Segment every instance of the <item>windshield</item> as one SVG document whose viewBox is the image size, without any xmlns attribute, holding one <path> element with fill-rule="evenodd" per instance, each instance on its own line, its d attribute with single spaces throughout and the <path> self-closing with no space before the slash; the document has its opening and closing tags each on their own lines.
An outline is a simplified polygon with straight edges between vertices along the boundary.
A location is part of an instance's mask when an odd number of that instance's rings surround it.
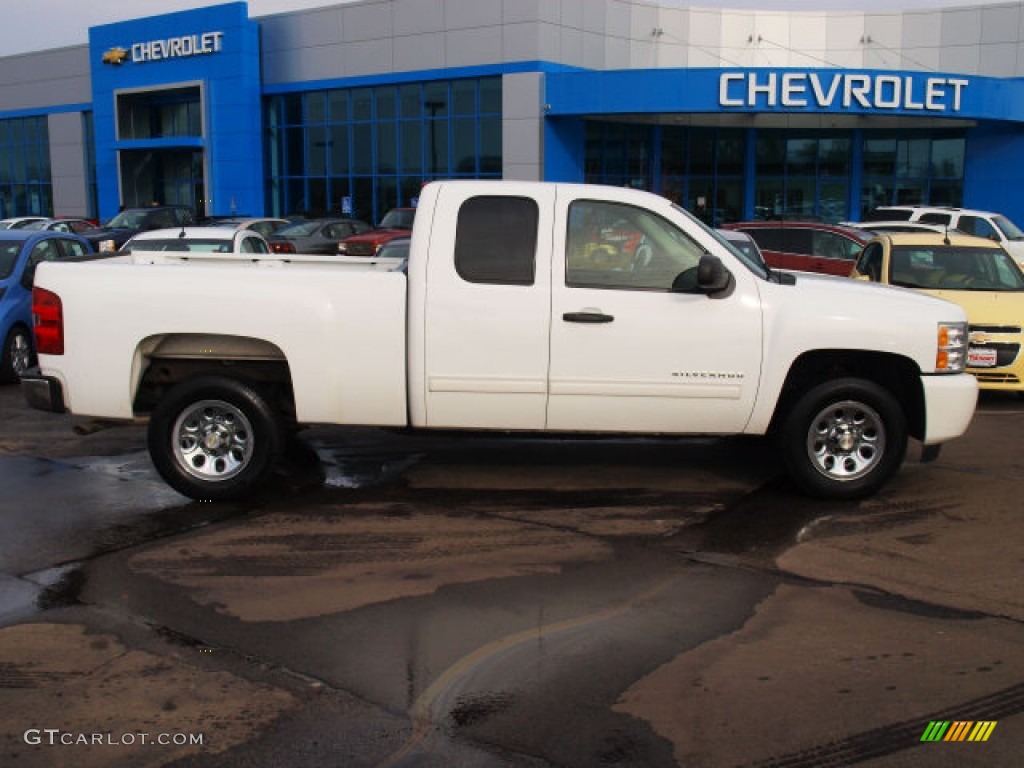
<svg viewBox="0 0 1024 768">
<path fill-rule="evenodd" d="M 378 252 L 378 257 L 386 257 L 407 258 L 410 247 L 410 240 L 405 238 L 398 238 L 383 245 Z"/>
<path fill-rule="evenodd" d="M 384 216 L 380 223 L 380 228 L 412 229 L 415 213 L 415 209 L 393 209 Z"/>
<path fill-rule="evenodd" d="M 109 220 L 104 227 L 111 228 L 117 228 L 138 229 L 142 228 L 147 212 L 141 211 L 122 211 Z"/>
<path fill-rule="evenodd" d="M 981 248 L 950 246 L 908 246 L 894 246 L 890 258 L 890 284 L 904 287 L 935 290 L 989 291 L 1024 291 L 1024 274 L 1011 257 L 1000 248 Z"/>
<path fill-rule="evenodd" d="M 997 215 L 993 217 L 993 223 L 1001 230 L 1003 234 L 1008 240 L 1017 241 L 1024 240 L 1024 233 L 1013 221 L 1002 215 Z"/>
<path fill-rule="evenodd" d="M 673 205 L 673 209 L 681 213 L 711 236 L 731 253 L 747 268 L 756 275 L 764 279 L 768 279 L 768 270 L 762 260 L 755 258 L 736 247 L 733 243 L 727 240 L 717 231 L 678 205 Z"/>
</svg>

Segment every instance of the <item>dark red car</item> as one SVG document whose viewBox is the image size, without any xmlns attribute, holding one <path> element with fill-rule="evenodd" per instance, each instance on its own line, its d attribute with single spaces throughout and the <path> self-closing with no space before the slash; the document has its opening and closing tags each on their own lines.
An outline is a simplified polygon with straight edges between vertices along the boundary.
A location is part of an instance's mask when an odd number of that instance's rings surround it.
<svg viewBox="0 0 1024 768">
<path fill-rule="evenodd" d="M 415 215 L 416 208 L 393 208 L 385 215 L 376 229 L 350 236 L 343 239 L 338 244 L 337 251 L 340 255 L 359 256 L 375 256 L 383 245 L 393 239 L 410 235 Z"/>
<path fill-rule="evenodd" d="M 786 270 L 794 270 L 848 276 L 862 248 L 873 237 L 872 233 L 851 227 L 811 221 L 777 220 L 757 220 L 724 224 L 721 228 L 741 231 L 751 236 L 760 248 L 769 267 Z"/>
</svg>

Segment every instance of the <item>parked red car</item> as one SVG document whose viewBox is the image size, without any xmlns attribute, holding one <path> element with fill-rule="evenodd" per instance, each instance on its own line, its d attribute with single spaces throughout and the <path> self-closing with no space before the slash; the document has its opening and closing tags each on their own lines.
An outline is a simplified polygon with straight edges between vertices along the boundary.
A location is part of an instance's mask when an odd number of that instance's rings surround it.
<svg viewBox="0 0 1024 768">
<path fill-rule="evenodd" d="M 346 237 L 339 242 L 337 249 L 339 254 L 353 256 L 375 256 L 383 245 L 393 239 L 410 235 L 415 215 L 416 208 L 393 208 L 385 215 L 376 229 Z"/>
<path fill-rule="evenodd" d="M 760 248 L 769 267 L 786 270 L 794 270 L 848 276 L 862 248 L 873 237 L 871 233 L 851 227 L 811 221 L 775 220 L 758 220 L 723 224 L 722 228 L 745 232 L 753 238 Z"/>
</svg>

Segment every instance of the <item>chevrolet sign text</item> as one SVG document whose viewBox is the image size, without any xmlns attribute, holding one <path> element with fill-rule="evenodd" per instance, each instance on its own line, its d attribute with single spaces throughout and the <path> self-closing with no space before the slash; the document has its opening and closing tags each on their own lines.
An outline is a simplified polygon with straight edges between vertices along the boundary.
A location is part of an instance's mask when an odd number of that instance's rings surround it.
<svg viewBox="0 0 1024 768">
<path fill-rule="evenodd" d="M 897 110 L 940 112 L 960 112 L 963 92 L 969 83 L 968 79 L 941 76 L 917 77 L 902 75 L 847 73 L 824 74 L 801 72 L 765 72 L 723 73 L 719 79 L 719 105 L 723 107 L 781 107 L 789 109 L 811 108 L 832 109 Z"/>
<path fill-rule="evenodd" d="M 131 47 L 131 61 L 136 63 L 211 54 L 218 52 L 222 49 L 223 32 L 215 31 L 166 39 L 135 43 Z"/>
</svg>

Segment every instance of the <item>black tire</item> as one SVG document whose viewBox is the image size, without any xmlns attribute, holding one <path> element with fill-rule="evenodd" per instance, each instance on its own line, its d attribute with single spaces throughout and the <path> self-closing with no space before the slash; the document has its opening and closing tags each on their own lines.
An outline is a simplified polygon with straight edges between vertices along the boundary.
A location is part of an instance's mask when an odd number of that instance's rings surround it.
<svg viewBox="0 0 1024 768">
<path fill-rule="evenodd" d="M 9 383 L 14 383 L 18 381 L 22 373 L 29 367 L 34 364 L 36 359 L 32 335 L 28 328 L 17 324 L 9 332 L 4 342 L 3 350 L 0 356 L 0 382 Z"/>
<path fill-rule="evenodd" d="M 261 392 L 247 383 L 220 376 L 201 376 L 181 382 L 170 390 L 153 411 L 148 428 L 148 447 L 154 465 L 165 481 L 179 492 L 195 500 L 210 501 L 239 501 L 253 496 L 273 475 L 284 446 L 285 434 L 280 419 Z"/>
<path fill-rule="evenodd" d="M 811 496 L 834 499 L 854 499 L 872 494 L 884 485 L 899 468 L 905 456 L 907 444 L 906 417 L 897 400 L 885 389 L 870 381 L 853 378 L 843 378 L 822 383 L 802 395 L 788 414 L 781 433 L 781 450 L 790 476 L 801 490 Z"/>
</svg>

